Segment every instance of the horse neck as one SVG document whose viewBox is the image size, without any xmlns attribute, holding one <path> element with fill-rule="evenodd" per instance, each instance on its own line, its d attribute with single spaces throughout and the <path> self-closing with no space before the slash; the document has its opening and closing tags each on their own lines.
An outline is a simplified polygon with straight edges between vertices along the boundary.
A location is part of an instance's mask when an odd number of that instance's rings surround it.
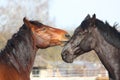
<svg viewBox="0 0 120 80">
<path fill-rule="evenodd" d="M 32 68 L 36 53 L 37 49 L 35 47 L 34 40 L 32 36 L 31 38 L 31 33 L 29 32 L 24 31 L 22 32 L 20 31 L 12 37 L 13 38 L 8 41 L 6 46 L 4 50 L 2 51 L 1 52 L 2 56 L 1 56 L 3 60 L 7 63 L 8 62 L 10 62 L 12 66 L 14 66 L 17 70 L 19 72 L 23 72 L 23 71 L 27 73 L 28 72 L 29 74 Z"/>
<path fill-rule="evenodd" d="M 114 46 L 105 40 L 103 36 L 101 35 L 99 31 L 96 30 L 95 35 L 96 33 L 96 41 L 97 43 L 95 48 L 94 49 L 98 56 L 100 60 L 106 68 L 108 71 L 113 71 L 114 70 L 113 67 L 113 63 L 118 63 L 120 60 L 119 58 L 119 61 L 116 57 L 115 59 L 115 55 L 118 56 L 119 56 L 119 52 L 118 54 L 119 50 L 118 48 L 114 48 L 116 47 Z"/>
</svg>

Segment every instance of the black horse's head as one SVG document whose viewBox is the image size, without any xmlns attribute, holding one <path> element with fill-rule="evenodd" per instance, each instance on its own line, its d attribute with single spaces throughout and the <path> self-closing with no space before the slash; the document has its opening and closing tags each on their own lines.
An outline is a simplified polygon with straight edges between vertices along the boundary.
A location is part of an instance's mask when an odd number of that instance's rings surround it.
<svg viewBox="0 0 120 80">
<path fill-rule="evenodd" d="M 95 26 L 96 28 L 95 24 L 96 20 L 96 15 L 94 14 L 91 19 L 90 15 L 87 15 L 86 17 L 79 27 L 75 30 L 73 35 L 72 37 L 68 42 L 63 49 L 62 53 L 61 56 L 62 54 L 62 59 L 66 62 L 70 63 L 73 62 L 74 59 L 80 55 L 84 53 L 92 50 L 96 44 L 96 42 L 94 38 L 95 38 L 94 34 L 94 30 L 92 29 L 96 29 Z"/>
</svg>

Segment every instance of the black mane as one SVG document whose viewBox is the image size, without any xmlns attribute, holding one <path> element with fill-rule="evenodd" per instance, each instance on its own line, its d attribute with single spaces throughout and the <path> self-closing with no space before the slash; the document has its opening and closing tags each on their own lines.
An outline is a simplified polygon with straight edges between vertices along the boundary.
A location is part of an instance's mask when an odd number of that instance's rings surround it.
<svg viewBox="0 0 120 80">
<path fill-rule="evenodd" d="M 36 53 L 35 52 L 34 46 L 33 48 L 34 43 L 31 30 L 24 24 L 23 25 L 19 30 L 18 32 L 14 34 L 10 40 L 8 40 L 7 44 L 3 50 L 2 50 L 0 54 L 1 54 L 0 56 L 0 58 L 1 56 L 0 61 L 5 61 L 13 66 L 19 71 L 20 69 L 19 65 L 20 66 L 24 69 L 22 70 L 27 69 L 28 69 L 28 64 L 32 62 L 32 60 L 35 60 L 33 59 L 35 56 L 36 55 L 32 53 Z M 37 23 L 32 21 L 31 23 L 41 25 Z"/>
<path fill-rule="evenodd" d="M 108 42 L 117 48 L 120 48 L 120 32 L 117 32 L 119 31 L 115 28 L 116 26 L 117 25 L 111 26 L 110 26 L 108 22 L 105 22 L 105 23 L 102 21 L 98 19 L 96 19 L 94 20 L 96 21 L 91 23 L 89 19 L 88 20 L 84 20 L 81 24 L 81 26 L 80 26 L 83 30 L 88 28 L 90 25 L 91 24 L 95 24 L 95 25 L 98 29 L 106 41 Z"/>
<path fill-rule="evenodd" d="M 108 24 L 110 23 L 105 22 L 107 23 L 104 23 L 101 21 L 97 19 L 96 18 L 96 23 L 95 23 L 98 29 L 106 41 L 108 42 L 117 48 L 120 48 L 120 32 L 118 32 L 118 31 L 115 27 L 117 26 L 113 26 L 113 27 Z"/>
</svg>

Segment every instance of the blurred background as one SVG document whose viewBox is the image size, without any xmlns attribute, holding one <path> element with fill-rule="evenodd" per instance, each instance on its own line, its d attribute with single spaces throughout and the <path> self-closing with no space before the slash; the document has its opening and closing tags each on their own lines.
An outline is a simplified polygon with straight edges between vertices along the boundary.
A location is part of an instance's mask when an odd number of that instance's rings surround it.
<svg viewBox="0 0 120 80">
<path fill-rule="evenodd" d="M 95 13 L 97 17 L 101 20 L 106 21 L 106 20 L 112 25 L 116 23 L 119 24 L 120 21 L 120 9 L 119 11 L 120 5 L 119 6 L 120 1 L 118 0 L 70 0 L 0 0 L 0 48 L 3 49 L 8 39 L 10 39 L 13 34 L 17 32 L 22 25 L 23 23 L 23 18 L 26 17 L 30 20 L 37 20 L 47 25 L 63 29 L 67 31 L 72 35 L 74 31 L 80 24 L 87 15 L 88 14 L 92 15 L 91 16 Z M 75 60 L 74 63 L 70 64 L 63 62 L 61 58 L 61 53 L 62 47 L 50 47 L 52 48 L 44 49 L 40 49 L 37 54 L 32 72 L 31 73 L 31 80 L 68 80 L 96 80 L 96 77 L 102 76 L 103 77 L 108 77 L 107 72 L 106 70 L 99 60 L 94 51 L 92 51 L 83 55 L 82 55 Z M 119 25 L 118 25 L 117 29 L 119 30 Z"/>
</svg>

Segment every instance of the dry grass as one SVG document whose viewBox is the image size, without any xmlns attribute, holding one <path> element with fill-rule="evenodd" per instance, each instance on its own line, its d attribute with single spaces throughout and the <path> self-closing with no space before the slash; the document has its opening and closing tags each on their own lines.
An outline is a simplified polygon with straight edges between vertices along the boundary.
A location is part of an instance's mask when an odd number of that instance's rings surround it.
<svg viewBox="0 0 120 80">
<path fill-rule="evenodd" d="M 107 77 L 97 77 L 96 80 L 109 80 L 109 78 Z"/>
</svg>

